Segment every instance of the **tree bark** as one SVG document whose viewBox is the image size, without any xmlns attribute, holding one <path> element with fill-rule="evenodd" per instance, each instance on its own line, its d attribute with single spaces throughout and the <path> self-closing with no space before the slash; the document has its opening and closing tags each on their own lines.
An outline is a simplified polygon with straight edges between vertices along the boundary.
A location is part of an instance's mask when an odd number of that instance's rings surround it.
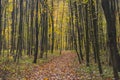
<svg viewBox="0 0 120 80">
<path fill-rule="evenodd" d="M 107 29 L 108 35 L 108 39 L 110 50 L 111 59 L 113 67 L 114 76 L 115 80 L 119 80 L 118 69 L 117 65 L 119 65 L 118 58 L 119 55 L 118 52 L 116 38 L 116 23 L 115 8 L 115 1 L 113 0 L 102 0 L 102 5 L 106 19 L 107 23 Z"/>
</svg>

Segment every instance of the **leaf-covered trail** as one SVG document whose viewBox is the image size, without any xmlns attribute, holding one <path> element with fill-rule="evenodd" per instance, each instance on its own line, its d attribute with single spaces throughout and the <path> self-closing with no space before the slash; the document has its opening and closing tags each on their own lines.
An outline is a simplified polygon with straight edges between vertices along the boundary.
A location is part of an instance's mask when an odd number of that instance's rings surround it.
<svg viewBox="0 0 120 80">
<path fill-rule="evenodd" d="M 69 51 L 65 52 L 63 52 L 62 55 L 56 58 L 55 58 L 51 61 L 41 66 L 35 66 L 37 67 L 33 68 L 33 72 L 28 74 L 27 78 L 29 79 L 27 80 L 79 80 L 79 78 L 77 74 L 76 73 L 76 69 L 78 64 L 74 64 L 74 61 L 76 57 L 76 54 L 72 53 Z"/>
</svg>

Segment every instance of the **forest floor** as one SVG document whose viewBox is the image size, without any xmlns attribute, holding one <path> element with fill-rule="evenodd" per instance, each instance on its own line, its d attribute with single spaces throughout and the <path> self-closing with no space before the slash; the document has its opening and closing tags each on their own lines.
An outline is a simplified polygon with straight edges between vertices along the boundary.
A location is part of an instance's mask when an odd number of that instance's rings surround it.
<svg viewBox="0 0 120 80">
<path fill-rule="evenodd" d="M 65 52 L 63 52 L 61 56 L 57 57 L 56 58 L 52 60 L 47 63 L 46 63 L 41 66 L 36 66 L 32 69 L 34 70 L 31 70 L 31 73 L 29 72 L 26 77 L 28 80 L 80 80 L 79 74 L 78 76 L 76 73 L 76 69 L 77 69 L 79 64 L 77 62 L 76 64 L 74 63 L 76 56 L 77 58 L 76 54 L 72 53 L 69 51 Z"/>
<path fill-rule="evenodd" d="M 86 67 L 85 63 L 84 62 L 81 64 L 80 65 L 77 58 L 77 54 L 70 51 L 63 51 L 61 55 L 53 59 L 47 63 L 46 63 L 41 66 L 35 66 L 31 71 L 27 73 L 26 78 L 28 80 L 103 80 L 100 76 L 99 73 L 100 72 L 91 71 L 92 69 Z M 108 78 L 107 79 L 103 79 L 105 80 L 112 80 Z"/>
<path fill-rule="evenodd" d="M 104 73 L 107 74 L 103 77 L 100 76 L 99 71 L 97 67 L 97 64 L 95 64 L 89 67 L 86 67 L 85 61 L 83 61 L 80 65 L 77 58 L 77 54 L 75 52 L 71 51 L 63 51 L 61 55 L 60 56 L 58 52 L 58 55 L 54 55 L 54 57 L 48 57 L 49 60 L 45 61 L 47 62 L 40 63 L 39 59 L 37 64 L 29 63 L 26 64 L 26 62 L 24 63 L 20 63 L 19 65 L 15 66 L 15 64 L 9 64 L 9 66 L 4 67 L 4 68 L 0 68 L 0 76 L 4 78 L 5 79 L 0 78 L 0 80 L 2 79 L 3 80 L 112 80 L 110 73 Z M 106 72 L 109 72 L 112 70 L 107 67 L 107 68 L 104 69 L 108 71 Z M 2 70 L 5 68 L 5 70 L 1 73 L 1 69 Z M 30 62 L 29 60 L 28 62 Z M 2 67 L 1 65 L 0 67 Z M 105 72 L 107 71 L 103 71 Z M 1 76 L 2 75 L 4 76 Z"/>
</svg>

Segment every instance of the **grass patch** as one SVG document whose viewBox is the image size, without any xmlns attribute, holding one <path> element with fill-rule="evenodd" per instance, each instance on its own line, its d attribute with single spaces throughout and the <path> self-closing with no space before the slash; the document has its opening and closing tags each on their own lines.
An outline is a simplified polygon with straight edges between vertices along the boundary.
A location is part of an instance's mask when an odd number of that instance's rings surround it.
<svg viewBox="0 0 120 80">
<path fill-rule="evenodd" d="M 79 76 L 80 74 L 80 80 L 113 80 L 113 72 L 112 67 L 102 64 L 103 73 L 101 76 L 99 73 L 98 65 L 94 63 L 95 64 L 91 63 L 89 67 L 86 67 L 86 63 L 84 62 L 80 64 L 76 70 L 76 72 Z M 76 58 L 75 61 L 76 62 L 79 60 Z"/>
</svg>

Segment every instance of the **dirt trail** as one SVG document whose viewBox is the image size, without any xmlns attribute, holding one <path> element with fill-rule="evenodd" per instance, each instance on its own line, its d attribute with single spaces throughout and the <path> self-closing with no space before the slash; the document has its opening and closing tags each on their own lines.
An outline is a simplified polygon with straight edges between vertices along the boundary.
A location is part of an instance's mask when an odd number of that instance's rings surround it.
<svg viewBox="0 0 120 80">
<path fill-rule="evenodd" d="M 44 66 L 37 66 L 33 69 L 33 73 L 29 74 L 28 76 L 28 80 L 80 80 L 77 74 L 76 73 L 77 65 L 79 65 L 74 63 L 74 59 L 76 58 L 76 54 L 72 53 L 69 51 L 66 52 L 63 52 L 62 55 L 43 65 Z"/>
</svg>

